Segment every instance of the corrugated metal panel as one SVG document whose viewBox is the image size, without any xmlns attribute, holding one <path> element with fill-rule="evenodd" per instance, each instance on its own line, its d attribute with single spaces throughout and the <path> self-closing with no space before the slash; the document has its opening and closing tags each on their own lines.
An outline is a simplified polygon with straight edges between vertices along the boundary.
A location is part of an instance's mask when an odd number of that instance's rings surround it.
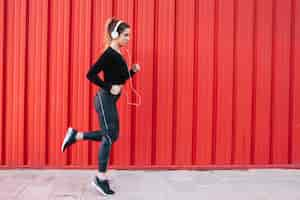
<svg viewBox="0 0 300 200">
<path fill-rule="evenodd" d="M 141 63 L 142 70 L 133 80 L 134 85 L 142 95 L 143 104 L 138 108 L 127 106 L 125 95 L 121 98 L 118 104 L 121 122 L 120 138 L 114 146 L 110 162 L 113 168 L 197 168 L 274 167 L 278 166 L 293 167 L 300 167 L 300 61 L 300 3 L 295 0 L 267 0 L 263 1 L 251 0 L 241 2 L 234 0 L 157 0 L 153 1 L 123 0 L 106 1 L 90 0 L 86 1 L 32 0 L 0 0 L 0 7 L 0 146 L 0 167 L 96 168 L 97 163 L 98 143 L 80 142 L 62 155 L 60 147 L 66 128 L 70 125 L 80 130 L 99 130 L 96 114 L 93 107 L 93 96 L 98 89 L 85 79 L 86 72 L 102 51 L 103 25 L 108 17 L 115 16 L 127 21 L 132 25 L 133 39 L 129 47 L 132 54 L 132 62 Z"/>
</svg>

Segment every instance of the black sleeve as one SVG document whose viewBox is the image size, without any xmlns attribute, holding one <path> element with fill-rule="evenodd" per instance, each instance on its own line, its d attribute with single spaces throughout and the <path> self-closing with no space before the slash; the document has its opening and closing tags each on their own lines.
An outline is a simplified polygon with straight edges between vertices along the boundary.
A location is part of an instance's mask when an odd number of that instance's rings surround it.
<svg viewBox="0 0 300 200">
<path fill-rule="evenodd" d="M 109 55 L 104 53 L 98 59 L 90 68 L 86 76 L 91 82 L 104 89 L 108 91 L 110 91 L 110 90 L 112 86 L 111 84 L 103 81 L 103 80 L 99 78 L 98 73 L 103 70 L 104 66 L 108 63 Z"/>
<path fill-rule="evenodd" d="M 130 70 L 129 73 L 127 72 L 126 80 L 128 80 L 130 78 L 131 75 L 131 78 L 133 77 L 136 72 L 133 71 L 133 69 Z M 129 76 L 129 73 L 130 73 L 130 76 Z"/>
</svg>

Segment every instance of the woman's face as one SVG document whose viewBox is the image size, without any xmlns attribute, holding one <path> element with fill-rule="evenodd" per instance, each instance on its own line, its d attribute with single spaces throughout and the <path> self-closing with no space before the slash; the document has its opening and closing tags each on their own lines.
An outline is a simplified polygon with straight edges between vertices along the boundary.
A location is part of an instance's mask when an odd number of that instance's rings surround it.
<svg viewBox="0 0 300 200">
<path fill-rule="evenodd" d="M 126 28 L 120 35 L 117 39 L 120 46 L 126 46 L 128 43 L 130 39 L 130 28 Z"/>
</svg>

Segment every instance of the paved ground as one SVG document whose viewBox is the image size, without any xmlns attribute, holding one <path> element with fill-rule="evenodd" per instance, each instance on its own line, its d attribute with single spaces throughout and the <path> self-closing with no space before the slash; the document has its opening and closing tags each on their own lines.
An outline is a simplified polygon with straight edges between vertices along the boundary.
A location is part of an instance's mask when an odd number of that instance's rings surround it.
<svg viewBox="0 0 300 200">
<path fill-rule="evenodd" d="M 96 170 L 0 170 L 0 200 L 79 200 L 111 199 L 116 200 L 194 200 L 221 200 L 225 199 L 236 200 L 300 200 L 300 170 L 291 170 L 269 169 L 267 170 L 247 170 L 243 171 L 235 170 L 199 171 L 139 171 L 111 170 L 110 173 L 112 188 L 116 190 L 116 195 L 108 197 L 103 197 L 92 187 L 90 183 Z"/>
</svg>

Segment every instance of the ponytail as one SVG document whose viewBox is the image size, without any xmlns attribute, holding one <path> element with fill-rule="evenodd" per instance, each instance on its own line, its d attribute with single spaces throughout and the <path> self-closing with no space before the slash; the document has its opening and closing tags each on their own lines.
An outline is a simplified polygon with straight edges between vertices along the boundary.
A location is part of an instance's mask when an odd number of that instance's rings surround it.
<svg viewBox="0 0 300 200">
<path fill-rule="evenodd" d="M 110 19 L 109 17 L 106 21 L 104 29 L 104 47 L 105 49 L 108 48 L 112 40 L 111 36 L 110 35 L 111 31 L 110 30 L 113 25 L 118 21 L 116 18 L 112 17 Z"/>
</svg>

